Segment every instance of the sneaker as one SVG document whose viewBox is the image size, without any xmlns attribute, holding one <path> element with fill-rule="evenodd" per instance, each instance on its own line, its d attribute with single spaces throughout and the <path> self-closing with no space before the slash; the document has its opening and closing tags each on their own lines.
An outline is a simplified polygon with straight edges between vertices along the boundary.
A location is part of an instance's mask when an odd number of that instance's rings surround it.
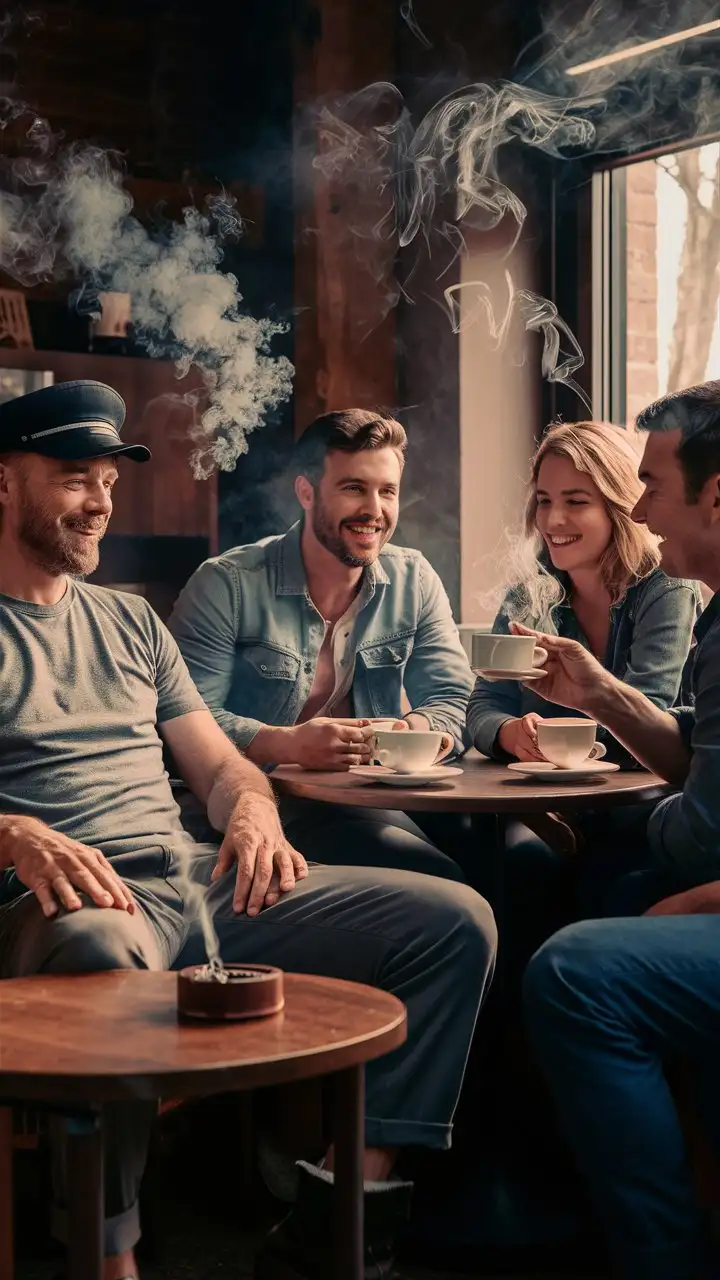
<svg viewBox="0 0 720 1280">
<path fill-rule="evenodd" d="M 330 1174 L 304 1162 L 298 1162 L 298 1192 L 296 1205 L 282 1222 L 271 1230 L 255 1262 L 254 1280 L 335 1280 L 333 1225 L 335 1211 L 333 1178 Z M 409 1220 L 412 1182 L 366 1184 L 364 1201 L 365 1209 L 365 1261 L 364 1280 L 401 1280 L 394 1267 L 394 1239 Z"/>
</svg>

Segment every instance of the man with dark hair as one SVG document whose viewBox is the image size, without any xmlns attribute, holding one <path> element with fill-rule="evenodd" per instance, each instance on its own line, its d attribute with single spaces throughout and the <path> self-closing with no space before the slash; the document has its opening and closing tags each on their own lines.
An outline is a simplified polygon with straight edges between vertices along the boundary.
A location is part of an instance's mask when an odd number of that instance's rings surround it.
<svg viewBox="0 0 720 1280">
<path fill-rule="evenodd" d="M 550 657 L 542 694 L 584 712 L 609 729 L 644 764 L 677 789 L 658 804 L 649 821 L 648 840 L 656 866 L 640 876 L 648 915 L 583 922 L 562 930 L 538 951 L 528 967 L 525 986 L 529 1028 L 578 1159 L 604 1223 L 618 1275 L 631 1280 L 705 1280 L 720 1273 L 710 1256 L 693 1190 L 679 1120 L 663 1069 L 668 1059 L 686 1059 L 697 1083 L 697 1097 L 710 1137 L 720 1143 L 717 1075 L 720 1058 L 720 921 L 714 918 L 720 911 L 720 382 L 710 382 L 662 399 L 639 416 L 637 426 L 648 433 L 640 474 L 646 488 L 632 516 L 661 537 L 662 566 L 670 575 L 703 580 L 716 593 L 696 626 L 693 668 L 695 707 L 664 712 L 631 687 L 615 679 L 579 643 L 543 636 Z"/>
<path fill-rule="evenodd" d="M 322 415 L 309 426 L 297 445 L 295 492 L 304 515 L 286 534 L 236 548 L 206 562 L 193 575 L 176 602 L 169 624 L 198 688 L 228 736 L 260 767 L 293 762 L 313 769 L 342 770 L 369 762 L 374 718 L 391 718 L 404 730 L 438 730 L 445 735 L 445 749 L 461 750 L 472 676 L 441 580 L 419 552 L 390 544 L 398 519 L 400 489 L 407 441 L 403 426 L 387 414 L 355 409 Z M 288 839 L 317 862 L 390 866 L 461 879 L 459 866 L 434 846 L 415 823 L 401 813 L 285 799 L 280 808 Z"/>
<path fill-rule="evenodd" d="M 99 545 L 110 520 L 119 454 L 141 463 L 151 458 L 145 446 L 121 441 L 124 402 L 111 387 L 86 381 L 55 385 L 0 407 L 0 979 L 39 973 L 73 973 L 123 968 L 158 969 L 201 963 L 208 956 L 196 904 L 203 898 L 225 962 L 253 961 L 374 984 L 396 994 L 408 1008 L 408 1038 L 386 1068 L 381 1060 L 368 1068 L 366 1179 L 381 1183 L 368 1195 L 367 1246 L 376 1274 L 391 1275 L 390 1239 L 407 1212 L 409 1185 L 390 1180 L 397 1148 L 408 1145 L 447 1147 L 478 1006 L 491 973 L 495 943 L 493 917 L 483 900 L 465 885 L 361 868 L 312 867 L 285 839 L 268 779 L 223 734 L 195 688 L 173 639 L 144 599 L 81 581 L 98 566 Z M 154 1107 L 140 1103 L 106 1108 L 106 1203 L 104 1280 L 137 1280 L 134 1245 L 139 1235 L 137 1199 Z M 321 1280 L 332 1273 L 332 1173 L 306 1165 L 301 1172 L 298 1206 L 262 1253 L 262 1280 Z M 184 833 L 162 758 L 163 742 L 212 823 L 212 841 L 199 845 Z M 54 1228 L 62 1239 L 67 1228 L 62 1185 L 57 1186 Z"/>
</svg>

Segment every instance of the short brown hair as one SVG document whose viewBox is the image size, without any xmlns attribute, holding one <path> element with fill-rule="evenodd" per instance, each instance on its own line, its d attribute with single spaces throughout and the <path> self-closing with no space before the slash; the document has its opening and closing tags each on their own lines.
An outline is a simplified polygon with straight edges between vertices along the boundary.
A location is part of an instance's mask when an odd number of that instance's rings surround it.
<svg viewBox="0 0 720 1280">
<path fill-rule="evenodd" d="M 709 478 L 720 471 L 720 380 L 713 380 L 668 395 L 653 403 L 640 413 L 636 420 L 636 429 L 646 431 L 666 431 L 681 430 L 681 439 L 677 454 L 684 474 L 686 493 L 689 502 L 696 501 Z"/>
<path fill-rule="evenodd" d="M 322 477 L 327 454 L 333 451 L 349 453 L 386 448 L 392 448 L 398 455 L 401 466 L 404 466 L 407 437 L 403 426 L 386 411 L 355 408 L 323 414 L 313 420 L 304 431 L 297 442 L 295 453 L 296 472 L 305 476 L 315 485 Z"/>
</svg>

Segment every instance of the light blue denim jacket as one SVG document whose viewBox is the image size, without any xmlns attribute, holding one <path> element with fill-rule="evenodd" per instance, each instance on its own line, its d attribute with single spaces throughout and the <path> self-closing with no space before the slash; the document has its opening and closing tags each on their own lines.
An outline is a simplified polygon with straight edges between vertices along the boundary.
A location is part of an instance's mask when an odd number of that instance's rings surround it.
<svg viewBox="0 0 720 1280">
<path fill-rule="evenodd" d="M 618 678 L 642 692 L 661 709 L 668 709 L 686 696 L 681 684 L 696 621 L 702 610 L 702 599 L 698 584 L 691 581 L 668 578 L 661 569 L 656 569 L 628 590 L 624 598 L 611 608 L 609 636 L 604 666 Z M 505 720 L 533 712 L 545 718 L 579 714 L 544 700 L 538 692 L 516 681 L 487 682 L 479 676 L 470 700 L 468 711 L 468 731 L 475 745 L 482 753 L 502 761 L 509 759 L 497 742 L 498 731 Z M 589 648 L 570 603 L 553 607 L 551 617 L 538 620 L 537 629 L 576 640 Z M 597 736 L 606 746 L 609 759 L 626 767 L 640 767 L 628 751 L 601 727 Z M 493 625 L 493 631 L 508 633 L 515 592 L 510 592 Z"/>
<path fill-rule="evenodd" d="M 234 548 L 200 565 L 181 592 L 168 622 L 196 685 L 223 730 L 241 749 L 247 747 L 262 725 L 293 726 L 310 693 L 324 636 L 324 621 L 309 597 L 300 546 L 301 526 L 298 522 L 285 534 Z M 351 695 L 355 717 L 400 717 L 404 688 L 413 710 L 426 716 L 432 728 L 452 734 L 457 751 L 464 749 L 465 710 L 474 679 L 444 589 L 436 572 L 418 551 L 387 544 L 376 561 L 364 571 L 349 651 L 355 664 Z"/>
</svg>

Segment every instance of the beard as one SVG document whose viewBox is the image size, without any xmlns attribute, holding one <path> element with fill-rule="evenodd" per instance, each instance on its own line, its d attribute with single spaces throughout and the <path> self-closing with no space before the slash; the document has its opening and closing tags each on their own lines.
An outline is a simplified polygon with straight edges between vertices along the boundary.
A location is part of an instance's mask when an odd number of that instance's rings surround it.
<svg viewBox="0 0 720 1280">
<path fill-rule="evenodd" d="M 30 553 L 37 566 L 47 573 L 53 575 L 70 574 L 76 576 L 87 576 L 97 568 L 99 561 L 99 539 L 88 539 L 79 535 L 79 531 L 95 530 L 103 537 L 107 522 L 106 517 L 92 517 L 77 515 L 58 518 L 39 503 L 31 503 L 27 494 L 18 531 L 18 539 Z"/>
<path fill-rule="evenodd" d="M 352 551 L 346 543 L 342 534 L 342 525 L 335 527 L 317 496 L 311 514 L 312 529 L 319 543 L 344 565 L 351 567 L 366 567 L 375 561 L 380 550 L 390 536 L 392 530 L 385 526 L 379 542 L 378 550 Z M 360 520 L 352 523 L 362 523 Z"/>
</svg>

